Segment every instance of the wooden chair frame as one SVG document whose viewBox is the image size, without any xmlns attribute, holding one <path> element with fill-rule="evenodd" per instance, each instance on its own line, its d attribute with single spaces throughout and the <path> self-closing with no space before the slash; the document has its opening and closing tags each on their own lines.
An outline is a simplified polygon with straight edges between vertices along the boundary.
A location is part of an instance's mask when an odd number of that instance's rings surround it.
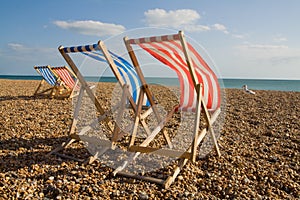
<svg viewBox="0 0 300 200">
<path fill-rule="evenodd" d="M 69 131 L 69 137 L 68 141 L 64 142 L 60 145 L 47 154 L 47 156 L 54 154 L 58 155 L 58 156 L 83 162 L 90 164 L 96 160 L 98 156 L 99 152 L 97 152 L 92 156 L 85 160 L 80 159 L 70 156 L 63 154 L 57 153 L 66 148 L 74 142 L 77 141 L 81 141 L 81 138 L 84 134 L 86 132 L 92 128 L 90 125 L 82 129 L 81 133 L 76 133 L 76 129 L 79 116 L 79 111 L 82 103 L 82 99 L 85 91 L 90 99 L 91 99 L 100 115 L 96 120 L 91 123 L 97 123 L 103 121 L 107 129 L 111 132 L 119 132 L 120 130 L 117 125 L 113 126 L 113 124 L 109 121 L 108 114 L 102 107 L 101 104 L 86 81 L 76 65 L 73 61 L 71 57 L 64 50 L 64 46 L 59 46 L 58 50 L 72 70 L 72 73 L 77 75 L 78 80 L 81 85 L 79 93 L 78 98 L 73 115 L 73 119 L 72 124 Z M 108 143 L 106 149 L 111 147 Z"/>
<path fill-rule="evenodd" d="M 67 96 L 68 98 L 72 98 L 79 95 L 79 91 L 80 89 L 81 88 L 77 87 L 79 82 L 77 77 L 75 73 L 66 66 L 63 66 L 59 67 L 51 67 L 52 71 L 58 78 L 59 85 L 63 85 L 66 91 L 65 91 L 60 95 L 63 96 Z M 62 79 L 58 73 L 57 73 L 55 69 L 59 69 L 57 68 L 62 68 L 66 70 L 74 80 L 75 82 L 74 86 L 72 88 L 67 85 Z"/>
<path fill-rule="evenodd" d="M 58 89 L 57 84 L 57 80 L 58 78 L 56 74 L 54 73 L 49 65 L 45 65 L 47 66 L 34 66 L 34 69 L 42 76 L 42 80 L 40 82 L 33 95 L 33 96 L 37 96 L 44 95 L 51 97 L 55 96 L 55 93 L 56 95 Z M 47 68 L 52 74 L 56 81 L 55 81 L 54 85 L 50 84 L 45 78 L 41 72 L 38 70 L 41 68 Z M 40 90 L 45 83 L 47 83 L 52 86 L 51 87 L 47 89 L 40 91 Z"/>
<path fill-rule="evenodd" d="M 47 82 L 44 77 L 38 86 L 34 93 L 34 96 L 43 95 L 50 96 L 48 97 L 63 98 L 72 98 L 78 95 L 78 92 L 76 95 L 75 93 L 76 88 L 75 90 L 76 83 L 75 86 L 72 88 L 71 88 L 65 84 L 65 82 L 61 79 L 60 75 L 56 73 L 55 69 L 59 68 L 63 68 L 66 69 L 69 74 L 76 79 L 77 79 L 75 74 L 67 67 L 65 66 L 59 67 L 55 67 L 48 65 L 46 66 L 34 66 L 34 69 L 42 76 L 44 76 L 40 73 L 39 69 L 42 68 L 47 68 L 53 75 L 53 76 L 56 80 L 55 84 L 52 87 L 39 92 L 39 91 L 46 81 Z"/>
<path fill-rule="evenodd" d="M 113 175 L 120 175 L 128 177 L 140 179 L 157 183 L 163 185 L 163 187 L 168 188 L 174 181 L 188 160 L 195 162 L 197 155 L 197 149 L 203 139 L 207 133 L 211 134 L 218 156 L 221 155 L 215 135 L 212 126 L 221 111 L 219 107 L 211 116 L 202 97 L 202 85 L 198 82 L 193 64 L 189 55 L 186 41 L 183 32 L 178 33 L 190 74 L 192 78 L 197 95 L 196 115 L 194 123 L 193 140 L 192 140 L 189 148 L 184 151 L 179 151 L 172 148 L 171 140 L 165 131 L 163 131 L 164 136 L 167 140 L 170 148 L 154 148 L 149 146 L 150 142 L 152 142 L 157 134 L 159 134 L 166 123 L 176 110 L 176 107 L 170 112 L 148 136 L 141 144 L 136 144 L 135 139 L 138 123 L 135 123 L 128 150 L 130 151 L 136 152 L 134 156 L 125 162 L 123 165 L 114 170 Z M 169 176 L 166 180 L 143 176 L 138 175 L 126 172 L 123 171 L 127 165 L 126 163 L 129 163 L 138 157 L 140 153 L 149 153 L 172 157 L 180 159 L 178 166 L 174 170 L 173 174 Z M 152 95 L 146 82 L 136 56 L 127 37 L 125 37 L 124 41 L 129 55 L 141 81 L 142 81 L 143 89 L 149 100 Z M 140 93 L 135 121 L 136 122 L 141 118 L 141 103 L 143 100 L 144 95 Z M 203 113 L 206 121 L 207 127 L 201 130 L 199 130 L 201 112 Z"/>
<path fill-rule="evenodd" d="M 97 123 L 105 119 L 108 124 L 108 110 L 106 113 L 102 107 L 97 98 L 90 89 L 87 84 L 82 75 L 73 61 L 69 55 L 64 51 L 64 47 L 60 46 L 59 50 L 62 55 L 75 74 L 77 74 L 81 87 L 79 94 L 77 103 L 75 108 L 73 121 L 69 132 L 70 138 L 68 141 L 62 144 L 58 147 L 49 153 L 48 155 L 55 154 L 60 155 L 58 156 L 74 159 L 79 161 L 83 161 L 76 158 L 57 153 L 61 150 L 65 148 L 71 144 L 75 141 L 79 141 L 81 136 L 83 138 L 84 133 L 91 129 L 91 126 L 85 126 L 79 134 L 75 134 L 76 125 L 78 120 L 79 114 L 79 110 L 81 106 L 83 94 L 85 90 L 88 95 L 95 103 L 96 108 L 100 112 L 101 116 L 97 119 L 96 119 L 91 123 Z M 135 113 L 137 112 L 137 106 L 130 93 L 128 87 L 129 87 L 124 81 L 104 43 L 103 41 L 98 41 L 97 47 L 94 48 L 101 50 L 107 61 L 118 82 L 122 88 L 123 93 L 119 107 L 121 114 L 126 107 L 126 100 L 128 100 L 132 108 Z M 112 133 L 111 142 L 110 146 L 106 141 L 97 141 L 106 144 L 107 148 L 114 148 L 115 143 L 126 133 L 120 129 L 117 125 L 120 120 L 118 116 L 113 129 L 110 123 L 109 128 Z M 143 127 L 146 133 L 150 135 L 150 131 L 144 119 L 150 114 L 151 114 L 153 110 L 156 111 L 154 107 L 150 107 L 141 115 L 143 116 L 139 118 L 137 123 L 140 123 Z M 106 149 L 100 153 L 98 152 L 87 160 L 86 162 L 89 163 L 93 162 L 99 154 L 103 153 Z M 155 103 L 151 97 L 150 102 Z"/>
</svg>

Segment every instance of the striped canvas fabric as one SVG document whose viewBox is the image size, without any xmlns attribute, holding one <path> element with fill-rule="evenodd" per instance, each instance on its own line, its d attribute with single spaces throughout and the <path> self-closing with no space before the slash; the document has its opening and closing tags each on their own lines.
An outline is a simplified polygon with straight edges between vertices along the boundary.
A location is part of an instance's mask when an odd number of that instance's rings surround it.
<svg viewBox="0 0 300 200">
<path fill-rule="evenodd" d="M 54 86 L 56 83 L 56 79 L 55 75 L 51 72 L 51 69 L 47 66 L 37 66 L 35 67 L 34 67 L 42 76 L 46 82 L 50 84 L 52 86 Z"/>
<path fill-rule="evenodd" d="M 178 33 L 174 35 L 169 35 L 163 36 L 133 39 L 128 40 L 129 44 L 137 44 L 146 51 L 161 62 L 168 66 L 176 72 L 179 79 L 181 92 L 180 103 L 179 110 L 194 111 L 196 106 L 197 96 L 191 75 L 190 74 L 179 35 Z M 191 45 L 187 42 L 188 53 L 191 59 L 191 61 L 195 70 L 197 81 L 198 83 L 202 83 L 203 87 L 203 98 L 207 105 L 206 105 L 209 110 L 214 110 L 220 107 L 220 89 L 216 75 L 214 73 L 203 59 Z"/>
<path fill-rule="evenodd" d="M 66 53 L 83 52 L 88 52 L 100 50 L 98 46 L 98 44 L 94 44 L 90 45 L 79 46 L 71 47 L 67 47 L 63 48 L 63 51 Z"/>
<path fill-rule="evenodd" d="M 110 55 L 118 69 L 118 70 L 121 75 L 124 82 L 129 85 L 129 90 L 135 103 L 137 103 L 140 90 L 141 83 L 136 72 L 134 68 L 128 61 L 114 53 L 110 51 L 109 50 Z M 73 47 L 67 47 L 63 49 L 65 53 L 77 52 L 81 52 L 81 53 L 99 61 L 103 62 L 107 62 L 106 58 L 105 57 L 101 51 L 98 46 L 98 44 L 93 44 L 95 45 L 89 45 Z M 150 106 L 150 102 L 147 99 L 146 94 L 145 96 L 143 104 L 143 105 L 148 106 Z"/>
<path fill-rule="evenodd" d="M 59 77 L 70 90 L 72 90 L 75 86 L 76 81 L 75 77 L 72 76 L 66 67 L 52 67 L 52 69 Z M 77 84 L 76 89 L 79 89 L 79 87 Z"/>
</svg>

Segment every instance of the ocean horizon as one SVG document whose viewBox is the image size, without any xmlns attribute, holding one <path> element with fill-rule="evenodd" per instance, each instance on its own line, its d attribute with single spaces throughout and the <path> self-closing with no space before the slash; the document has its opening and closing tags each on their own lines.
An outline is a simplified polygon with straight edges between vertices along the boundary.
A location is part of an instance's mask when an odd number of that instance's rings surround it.
<svg viewBox="0 0 300 200">
<path fill-rule="evenodd" d="M 289 80 L 283 79 L 285 80 L 275 79 L 250 79 L 228 78 L 218 79 L 222 88 L 229 88 L 242 89 L 242 85 L 247 85 L 249 89 L 256 90 L 268 90 L 287 91 L 291 91 L 300 92 L 300 80 Z M 146 77 L 146 81 L 150 84 L 157 84 L 169 86 L 179 86 L 178 78 L 172 78 L 150 77 Z M 43 77 L 36 75 L 0 75 L 0 79 L 23 80 L 41 80 Z M 86 76 L 85 79 L 90 82 L 117 82 L 116 78 L 110 76 L 104 77 L 100 77 Z"/>
</svg>

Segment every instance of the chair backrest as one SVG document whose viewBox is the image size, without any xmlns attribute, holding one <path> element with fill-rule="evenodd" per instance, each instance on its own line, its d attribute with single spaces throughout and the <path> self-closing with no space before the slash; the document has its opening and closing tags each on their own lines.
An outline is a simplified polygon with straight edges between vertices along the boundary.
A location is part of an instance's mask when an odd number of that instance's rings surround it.
<svg viewBox="0 0 300 200">
<path fill-rule="evenodd" d="M 61 66 L 63 67 L 53 67 L 51 68 L 52 70 L 60 79 L 65 85 L 67 87 L 72 91 L 76 84 L 76 79 L 75 75 L 72 74 L 66 66 Z M 79 86 L 75 86 L 77 87 Z M 80 88 L 76 88 L 78 89 Z"/>
<path fill-rule="evenodd" d="M 206 107 L 210 110 L 215 110 L 220 107 L 220 89 L 217 77 L 200 55 L 192 46 L 192 45 L 186 42 L 182 32 L 177 33 L 179 34 L 143 38 L 133 39 L 125 39 L 126 45 L 132 45 L 137 44 L 158 60 L 166 65 L 176 72 L 180 83 L 180 88 L 181 92 L 179 110 L 194 111 L 196 107 L 197 95 L 195 88 L 197 84 L 201 83 L 203 87 L 202 94 Z"/>
<path fill-rule="evenodd" d="M 120 56 L 108 50 L 109 54 L 110 55 L 106 55 L 106 56 L 110 56 L 114 63 L 117 67 L 118 72 L 120 73 L 121 77 L 116 76 L 116 77 L 119 82 L 126 83 L 129 87 L 129 91 L 135 103 L 137 103 L 140 90 L 141 83 L 137 74 L 133 66 L 126 60 Z M 65 53 L 75 52 L 79 52 L 85 55 L 102 62 L 106 62 L 109 64 L 107 59 L 103 53 L 100 48 L 99 44 L 92 44 L 94 45 L 89 45 L 65 48 L 63 49 Z M 150 104 L 146 97 L 144 103 L 145 106 L 149 106 Z M 111 68 L 115 74 L 114 68 Z"/>
<path fill-rule="evenodd" d="M 34 68 L 43 78 L 46 82 L 52 86 L 54 86 L 56 84 L 57 78 L 53 72 L 52 71 L 49 65 L 45 66 L 34 66 Z"/>
</svg>

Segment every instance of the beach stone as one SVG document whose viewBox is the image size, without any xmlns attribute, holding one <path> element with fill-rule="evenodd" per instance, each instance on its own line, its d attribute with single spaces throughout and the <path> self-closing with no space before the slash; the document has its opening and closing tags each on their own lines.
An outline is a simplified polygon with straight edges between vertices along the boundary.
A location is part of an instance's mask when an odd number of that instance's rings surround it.
<svg viewBox="0 0 300 200">
<path fill-rule="evenodd" d="M 141 200 L 145 200 L 149 199 L 149 197 L 147 193 L 142 191 L 142 192 L 139 193 L 139 199 Z"/>
<path fill-rule="evenodd" d="M 255 96 L 245 95 L 240 89 L 226 89 L 226 116 L 219 141 L 222 157 L 217 157 L 214 149 L 206 157 L 198 157 L 195 163 L 188 162 L 182 169 L 172 185 L 167 189 L 163 189 L 158 185 L 144 181 L 111 176 L 112 168 L 106 165 L 101 158 L 90 165 L 52 155 L 48 157 L 44 156 L 63 142 L 67 141 L 70 127 L 72 123 L 74 106 L 72 100 L 64 99 L 35 98 L 31 96 L 40 81 L 13 81 L 0 79 L 1 88 L 0 93 L 0 154 L 3 159 L 0 160 L 0 199 L 114 199 L 213 199 L 298 199 L 300 195 L 299 178 L 299 165 L 300 155 L 299 151 L 300 117 L 300 92 L 258 91 Z M 113 86 L 108 83 L 102 83 L 97 86 L 97 94 L 105 108 L 110 108 L 110 97 Z M 61 152 L 77 157 L 85 158 L 89 156 L 89 152 L 83 143 L 75 142 Z M 172 164 L 154 172 L 150 172 L 151 176 L 164 178 L 171 174 L 176 164 Z M 177 112 L 165 128 L 170 135 L 177 134 L 179 116 Z M 154 92 L 167 106 L 172 107 L 172 98 L 156 86 Z M 158 145 L 164 141 L 163 137 L 158 137 L 158 141 L 152 145 Z M 178 145 L 183 145 L 189 140 L 179 140 Z M 125 147 L 129 140 L 128 136 L 124 141 Z"/>
</svg>

